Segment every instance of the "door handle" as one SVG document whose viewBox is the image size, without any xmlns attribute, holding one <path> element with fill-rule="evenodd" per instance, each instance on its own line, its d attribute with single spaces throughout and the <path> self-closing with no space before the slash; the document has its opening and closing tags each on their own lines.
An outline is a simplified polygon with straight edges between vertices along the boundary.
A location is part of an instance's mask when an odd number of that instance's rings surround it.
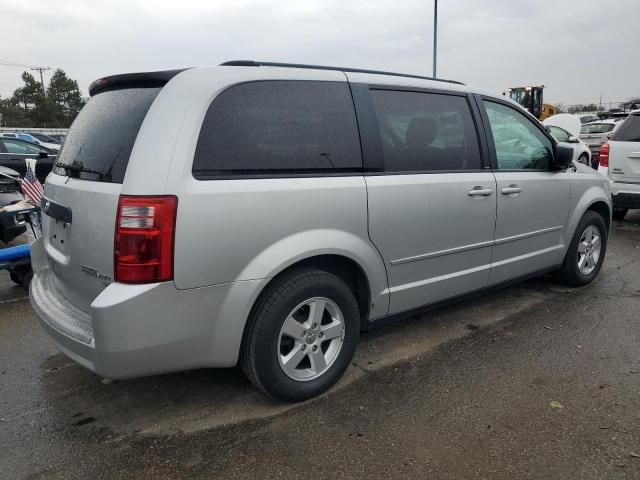
<svg viewBox="0 0 640 480">
<path fill-rule="evenodd" d="M 480 187 L 481 186 L 477 186 L 472 189 L 472 190 L 468 191 L 468 195 L 471 196 L 488 196 L 492 195 L 493 191 L 493 189 Z"/>
<path fill-rule="evenodd" d="M 505 195 L 509 195 L 516 194 L 522 192 L 522 188 L 517 185 L 514 184 L 507 187 L 502 188 L 501 193 Z"/>
<path fill-rule="evenodd" d="M 628 158 L 635 159 L 640 159 L 640 152 L 631 152 Z"/>
</svg>

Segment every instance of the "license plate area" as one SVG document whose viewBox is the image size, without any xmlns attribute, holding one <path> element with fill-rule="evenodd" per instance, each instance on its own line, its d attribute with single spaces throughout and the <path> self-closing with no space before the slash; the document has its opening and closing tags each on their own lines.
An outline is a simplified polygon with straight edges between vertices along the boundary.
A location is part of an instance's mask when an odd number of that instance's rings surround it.
<svg viewBox="0 0 640 480">
<path fill-rule="evenodd" d="M 51 219 L 49 223 L 49 234 L 48 239 L 50 246 L 59 252 L 66 255 L 69 249 L 71 230 L 71 224 L 63 221 Z"/>
</svg>

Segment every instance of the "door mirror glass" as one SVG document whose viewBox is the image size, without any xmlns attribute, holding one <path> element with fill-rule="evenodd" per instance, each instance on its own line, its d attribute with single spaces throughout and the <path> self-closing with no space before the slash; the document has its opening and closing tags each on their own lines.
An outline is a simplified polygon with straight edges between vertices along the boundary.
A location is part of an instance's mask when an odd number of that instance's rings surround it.
<svg viewBox="0 0 640 480">
<path fill-rule="evenodd" d="M 39 151 L 38 157 L 41 158 L 46 158 L 48 157 L 48 153 L 45 151 Z"/>
</svg>

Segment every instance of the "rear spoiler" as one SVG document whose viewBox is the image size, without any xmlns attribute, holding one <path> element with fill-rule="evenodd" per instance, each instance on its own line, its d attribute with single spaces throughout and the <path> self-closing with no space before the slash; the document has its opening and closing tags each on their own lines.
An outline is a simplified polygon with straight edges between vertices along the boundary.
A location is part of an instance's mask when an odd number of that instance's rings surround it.
<svg viewBox="0 0 640 480">
<path fill-rule="evenodd" d="M 139 88 L 143 87 L 152 88 L 162 87 L 176 75 L 187 69 L 176 69 L 170 70 L 152 72 L 130 73 L 109 76 L 98 79 L 91 83 L 89 87 L 89 92 L 90 96 L 106 91 L 128 88 Z"/>
</svg>

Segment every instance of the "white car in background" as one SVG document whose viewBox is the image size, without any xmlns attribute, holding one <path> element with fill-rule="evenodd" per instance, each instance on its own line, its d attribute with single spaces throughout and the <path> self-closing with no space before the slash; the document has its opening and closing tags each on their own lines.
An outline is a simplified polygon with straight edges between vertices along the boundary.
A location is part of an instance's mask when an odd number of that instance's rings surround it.
<svg viewBox="0 0 640 480">
<path fill-rule="evenodd" d="M 640 111 L 633 111 L 607 142 L 602 145 L 600 152 L 600 161 L 598 171 L 609 179 L 613 205 L 613 218 L 621 220 L 627 213 L 629 209 L 640 209 Z"/>
<path fill-rule="evenodd" d="M 596 114 L 578 114 L 580 115 L 576 115 L 582 124 L 584 124 L 594 122 L 600 120 L 600 116 L 599 118 Z"/>
<path fill-rule="evenodd" d="M 591 151 L 588 145 L 579 138 L 581 127 L 582 125 L 578 116 L 570 114 L 558 114 L 547 118 L 542 122 L 553 137 L 559 142 L 572 148 L 574 152 L 574 156 L 573 160 L 591 167 Z"/>
</svg>

